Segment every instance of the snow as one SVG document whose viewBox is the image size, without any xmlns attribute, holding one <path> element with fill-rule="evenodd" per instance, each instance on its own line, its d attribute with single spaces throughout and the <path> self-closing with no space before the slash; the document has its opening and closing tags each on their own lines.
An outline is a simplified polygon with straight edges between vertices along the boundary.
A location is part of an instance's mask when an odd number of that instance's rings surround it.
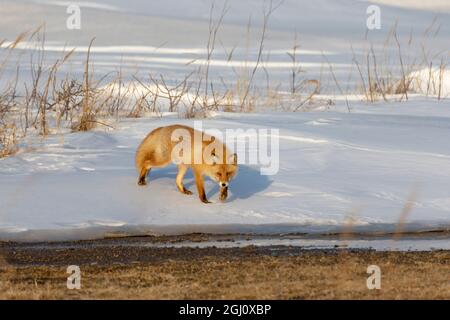
<svg viewBox="0 0 450 320">
<path fill-rule="evenodd" d="M 351 91 L 359 81 L 352 61 L 354 53 L 363 62 L 369 44 L 381 49 L 392 25 L 398 21 L 398 33 L 405 51 L 405 59 L 422 59 L 422 44 L 431 57 L 435 52 L 448 53 L 448 36 L 450 32 L 450 4 L 448 0 L 422 2 L 417 0 L 373 1 L 347 0 L 285 0 L 271 17 L 264 54 L 271 57 L 260 64 L 269 71 L 273 84 L 288 85 L 292 65 L 287 53 L 292 49 L 295 31 L 301 44 L 298 52 L 305 79 L 320 79 L 324 100 L 331 99 L 337 103 L 312 112 L 217 113 L 202 121 L 204 128 L 231 129 L 279 129 L 280 162 L 278 174 L 261 176 L 259 166 L 242 164 L 236 179 L 231 183 L 229 200 L 224 203 L 218 202 L 217 185 L 211 182 L 206 184 L 208 196 L 214 203 L 206 206 L 198 200 L 191 173 L 187 175 L 186 186 L 194 191 L 193 197 L 180 194 L 175 185 L 176 166 L 151 171 L 148 187 L 138 187 L 134 159 L 135 150 L 145 135 L 155 127 L 176 123 L 192 125 L 194 120 L 179 119 L 178 114 L 164 113 L 161 118 L 124 119 L 114 124 L 115 130 L 101 128 L 85 133 L 55 132 L 44 140 L 30 134 L 17 155 L 0 160 L 0 240 L 40 240 L 96 238 L 112 234 L 167 234 L 190 232 L 251 232 L 264 233 L 303 232 L 310 233 L 339 232 L 350 219 L 357 231 L 393 232 L 407 201 L 412 202 L 412 211 L 407 215 L 404 230 L 416 230 L 450 228 L 450 143 L 448 138 L 450 126 L 449 73 L 445 71 L 442 77 L 442 101 L 411 94 L 409 102 L 364 104 L 360 96 L 348 96 L 350 113 L 341 95 L 335 95 L 334 80 L 325 76 L 329 61 L 342 87 Z M 88 43 L 95 36 L 91 58 L 96 74 L 102 75 L 121 70 L 125 77 L 133 75 L 143 78 L 162 73 L 169 83 L 178 81 L 204 62 L 208 30 L 210 1 L 189 1 L 173 0 L 157 1 L 137 0 L 81 1 L 82 23 L 80 30 L 67 30 L 66 25 L 68 1 L 48 0 L 1 0 L 3 49 L 25 30 L 32 30 L 46 21 L 46 59 L 53 62 L 71 48 L 77 48 L 73 58 L 59 69 L 81 80 Z M 240 67 L 250 68 L 255 64 L 261 30 L 262 6 L 260 1 L 228 0 L 230 9 L 218 34 L 217 46 L 211 61 L 210 80 L 233 85 Z M 373 3 L 381 5 L 382 30 L 366 32 L 366 7 Z M 429 69 L 413 70 L 413 89 L 424 93 L 429 80 Z M 2 80 L 12 79 L 18 69 L 13 61 L 2 67 Z M 266 74 L 260 71 L 255 78 L 256 85 L 266 89 Z M 18 56 L 29 57 L 21 54 L 34 44 L 23 42 L 17 46 Z M 20 71 L 25 74 L 20 83 L 29 75 L 29 61 L 25 58 Z M 248 35 L 246 30 L 250 14 L 253 22 Z M 412 31 L 415 36 L 409 45 L 404 44 Z M 426 39 L 424 32 L 428 27 L 433 36 Z M 216 1 L 216 15 L 224 2 Z M 439 79 L 438 70 L 433 68 L 433 79 Z M 440 54 L 433 63 L 434 68 L 439 66 Z M 228 62 L 228 53 L 233 49 L 233 59 Z M 434 85 L 429 95 L 437 95 Z"/>
<path fill-rule="evenodd" d="M 269 237 L 266 239 L 237 239 L 233 241 L 213 240 L 198 242 L 186 242 L 184 241 L 172 243 L 145 243 L 146 247 L 165 247 L 178 248 L 182 247 L 199 248 L 206 248 L 210 247 L 221 248 L 240 248 L 250 246 L 285 246 L 300 247 L 304 250 L 325 249 L 347 248 L 358 249 L 365 249 L 381 251 L 432 251 L 437 249 L 450 250 L 450 242 L 446 239 L 424 239 L 410 238 L 398 240 L 386 239 L 361 239 L 353 240 L 351 239 L 343 241 L 342 239 L 306 239 L 302 238 L 284 239 Z"/>
<path fill-rule="evenodd" d="M 371 3 L 375 3 L 379 4 L 390 5 L 405 8 L 428 10 L 436 12 L 450 12 L 450 3 L 446 0 L 434 0 L 425 2 L 421 0 L 398 0 L 394 1 L 390 0 L 370 0 Z M 361 1 L 367 1 L 363 0 Z"/>
<path fill-rule="evenodd" d="M 5 18 L 0 21 L 1 38 L 6 40 L 4 47 L 25 30 L 33 30 L 46 21 L 46 60 L 53 62 L 62 56 L 61 51 L 76 48 L 76 53 L 59 70 L 70 71 L 73 77 L 82 78 L 87 46 L 94 37 L 91 60 L 97 73 L 103 75 L 120 70 L 125 78 L 135 75 L 142 78 L 162 72 L 167 83 L 178 81 L 205 62 L 211 0 L 193 1 L 167 0 L 163 1 L 127 0 L 126 4 L 121 0 L 76 1 L 81 7 L 81 30 L 68 30 L 66 26 L 68 15 L 65 11 L 68 1 L 58 0 L 2 0 L 1 5 Z M 448 52 L 448 36 L 450 32 L 450 5 L 448 1 L 429 1 L 419 6 L 416 0 L 399 0 L 380 3 L 382 29 L 366 32 L 367 7 L 374 2 L 355 0 L 285 0 L 270 18 L 261 67 L 268 69 L 273 88 L 279 85 L 285 90 L 291 75 L 292 62 L 287 54 L 294 47 L 294 35 L 297 34 L 299 60 L 305 79 L 321 81 L 321 90 L 335 90 L 334 81 L 327 73 L 329 61 L 342 88 L 354 89 L 360 80 L 353 62 L 353 52 L 361 64 L 365 60 L 368 48 L 373 45 L 375 50 L 382 50 L 391 27 L 396 23 L 404 54 L 405 64 L 421 61 L 423 49 L 427 52 L 428 60 L 434 58 L 434 54 Z M 261 31 L 263 4 L 260 0 L 227 0 L 229 10 L 219 31 L 216 47 L 211 62 L 210 78 L 216 89 L 222 85 L 222 80 L 230 87 L 235 86 L 236 72 L 241 72 L 240 67 L 253 68 L 256 59 Z M 257 72 L 255 79 L 256 85 L 265 89 L 267 80 L 265 72 Z M 12 62 L 3 72 L 13 78 L 17 66 Z M 217 19 L 225 0 L 217 0 L 214 15 Z M 29 59 L 24 57 L 21 71 L 29 75 Z M 441 54 L 437 54 L 432 66 L 438 66 Z M 392 58 L 397 63 L 396 44 Z M 23 42 L 17 48 L 27 47 L 28 43 Z M 251 26 L 249 34 L 247 28 L 251 15 Z M 407 43 L 411 33 L 413 37 L 411 43 Z M 231 62 L 228 55 L 233 49 Z M 380 58 L 380 69 L 384 60 Z"/>
<path fill-rule="evenodd" d="M 413 80 L 411 85 L 413 90 L 417 92 L 423 92 L 438 96 L 440 91 L 441 97 L 448 97 L 450 94 L 450 71 L 443 68 L 427 68 L 411 73 L 410 76 Z"/>
<path fill-rule="evenodd" d="M 351 114 L 342 103 L 329 112 L 287 113 L 217 113 L 202 122 L 204 129 L 244 129 L 279 128 L 280 170 L 276 175 L 261 175 L 259 166 L 241 165 L 237 178 L 231 183 L 229 200 L 223 204 L 218 199 L 216 183 L 209 181 L 206 186 L 208 196 L 214 203 L 207 206 L 197 199 L 192 173 L 187 175 L 186 186 L 194 191 L 194 197 L 180 194 L 175 185 L 176 166 L 152 170 L 147 187 L 137 187 L 137 174 L 134 167 L 134 155 L 137 145 L 148 132 L 159 126 L 177 123 L 193 125 L 193 120 L 179 119 L 176 114 L 166 114 L 161 118 L 127 119 L 117 124 L 115 130 L 55 135 L 45 140 L 32 152 L 24 151 L 15 156 L 0 160 L 0 239 L 60 239 L 103 236 L 109 232 L 123 232 L 127 234 L 181 233 L 188 231 L 217 232 L 325 232 L 340 231 L 348 219 L 352 217 L 354 226 L 362 231 L 393 230 L 403 208 L 413 193 L 413 209 L 407 218 L 405 229 L 425 230 L 450 226 L 450 151 L 448 137 L 450 126 L 450 101 L 437 101 L 414 97 L 412 102 L 374 105 L 353 104 Z"/>
</svg>

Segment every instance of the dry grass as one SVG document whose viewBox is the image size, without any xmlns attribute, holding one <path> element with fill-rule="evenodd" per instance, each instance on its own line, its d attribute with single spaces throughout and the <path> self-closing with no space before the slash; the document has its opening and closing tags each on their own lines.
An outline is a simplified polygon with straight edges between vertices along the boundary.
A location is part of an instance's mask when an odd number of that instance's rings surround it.
<svg viewBox="0 0 450 320">
<path fill-rule="evenodd" d="M 372 43 L 368 44 L 369 49 L 358 58 L 353 51 L 353 61 L 359 77 L 359 83 L 356 89 L 364 95 L 366 101 L 372 103 L 382 100 L 386 102 L 393 98 L 399 101 L 408 100 L 411 92 L 427 95 L 434 95 L 438 100 L 442 100 L 442 91 L 444 80 L 443 76 L 447 69 L 448 51 L 442 52 L 427 50 L 429 40 L 437 35 L 440 29 L 435 18 L 419 39 L 414 39 L 415 35 L 411 33 L 407 39 L 400 39 L 397 29 L 397 23 L 395 23 L 387 35 L 382 48 L 375 49 Z M 422 73 L 423 70 L 428 70 L 427 80 Z M 433 61 L 439 61 L 438 67 L 433 68 Z"/>
<path fill-rule="evenodd" d="M 8 156 L 13 155 L 17 152 L 18 148 L 17 144 L 18 144 L 16 132 L 17 132 L 17 127 L 13 124 L 1 125 L 0 123 L 0 158 Z"/>
<path fill-rule="evenodd" d="M 251 19 L 247 29 L 247 56 L 239 68 L 231 67 L 235 75 L 235 79 L 212 79 L 210 68 L 216 50 L 219 32 L 228 7 L 226 3 L 215 19 L 214 5 L 211 9 L 205 63 L 195 70 L 187 72 L 184 78 L 169 81 L 163 74 L 151 74 L 143 78 L 136 75 L 124 76 L 121 70 L 103 75 L 95 74 L 93 64 L 90 60 L 90 50 L 93 40 L 89 45 L 84 65 L 84 76 L 79 80 L 70 73 L 64 74 L 61 67 L 71 61 L 74 50 L 63 52 L 56 61 L 49 61 L 45 47 L 45 28 L 42 26 L 31 32 L 23 32 L 9 44 L 0 39 L 0 79 L 4 85 L 0 89 L 0 158 L 14 154 L 29 131 L 44 137 L 60 130 L 87 131 L 97 127 L 112 128 L 115 122 L 126 117 L 140 117 L 145 115 L 160 116 L 163 111 L 174 112 L 185 118 L 205 118 L 213 111 L 240 112 L 252 112 L 263 107 L 287 111 L 305 111 L 334 104 L 331 100 L 315 99 L 321 90 L 323 74 L 319 79 L 310 79 L 303 76 L 303 70 L 298 52 L 300 45 L 296 36 L 291 50 L 287 53 L 292 65 L 286 81 L 271 82 L 269 70 L 264 65 L 271 58 L 265 47 L 270 17 L 281 3 L 269 1 L 265 9 L 255 58 L 249 59 Z M 357 89 L 362 91 L 367 102 L 375 102 L 382 98 L 386 102 L 392 96 L 400 100 L 407 100 L 410 91 L 418 90 L 427 95 L 434 95 L 440 100 L 444 98 L 443 85 L 447 71 L 448 53 L 433 53 L 427 49 L 426 40 L 439 30 L 434 20 L 424 35 L 421 57 L 412 46 L 412 34 L 406 43 L 399 38 L 395 25 L 389 33 L 383 48 L 377 52 L 371 44 L 361 63 L 354 54 L 353 61 L 361 81 Z M 330 62 L 324 57 L 329 66 L 329 77 L 341 95 L 345 96 L 349 113 L 351 110 L 347 97 L 348 93 L 340 85 Z M 266 77 L 266 86 L 256 81 L 256 76 L 262 72 Z M 4 79 L 6 67 L 17 72 L 9 79 Z M 228 52 L 224 49 L 230 63 L 233 59 L 234 48 Z M 19 45 L 28 42 L 28 50 L 17 50 Z M 428 79 L 424 80 L 421 70 L 428 70 Z M 27 78 L 24 74 L 24 69 L 31 70 Z M 30 63 L 26 69 L 22 66 L 26 63 Z M 397 71 L 394 66 L 401 66 Z"/>
<path fill-rule="evenodd" d="M 448 275 L 450 271 L 450 256 L 448 252 L 419 253 L 383 253 L 371 252 L 347 253 L 344 260 L 340 254 L 310 252 L 306 252 L 296 257 L 278 257 L 264 256 L 235 258 L 231 257 L 205 256 L 198 259 L 164 260 L 160 262 L 132 264 L 125 266 L 98 266 L 94 265 L 82 266 L 82 290 L 66 290 L 66 269 L 62 267 L 25 267 L 17 268 L 7 267 L 0 272 L 0 298 L 5 299 L 450 299 L 450 285 Z M 368 290 L 366 286 L 367 268 L 371 263 L 380 266 L 382 273 L 382 290 Z"/>
<path fill-rule="evenodd" d="M 214 87 L 210 74 L 210 65 L 216 45 L 216 39 L 228 7 L 224 6 L 216 22 L 213 18 L 214 5 L 211 9 L 210 25 L 207 49 L 206 63 L 196 70 L 188 73 L 182 80 L 169 83 L 162 74 L 156 75 L 150 74 L 147 81 L 133 75 L 130 80 L 124 78 L 121 70 L 104 75 L 95 75 L 90 57 L 90 51 L 94 38 L 89 45 L 84 65 L 84 75 L 81 81 L 69 73 L 65 74 L 61 71 L 61 66 L 68 63 L 75 50 L 63 52 L 61 57 L 53 62 L 49 61 L 45 47 L 45 27 L 42 26 L 31 32 L 24 32 L 6 46 L 6 41 L 0 40 L 0 78 L 5 84 L 0 90 L 0 158 L 16 153 L 18 143 L 24 139 L 31 130 L 43 137 L 55 132 L 60 132 L 61 128 L 76 131 L 87 131 L 99 126 L 112 127 L 109 123 L 125 117 L 140 117 L 146 114 L 160 115 L 162 111 L 176 112 L 182 117 L 192 118 L 208 116 L 208 112 L 213 110 L 238 111 L 254 111 L 256 95 L 252 82 L 262 58 L 264 40 L 269 16 L 274 9 L 271 4 L 264 16 L 266 22 L 263 27 L 260 49 L 256 64 L 251 73 L 251 80 L 245 83 L 240 94 L 241 99 L 236 99 L 237 94 L 228 88 L 222 92 Z M 1 79 L 7 67 L 11 70 L 13 65 L 18 72 L 10 79 Z M 23 65 L 29 61 L 30 77 L 25 77 Z M 27 43 L 25 51 L 17 50 L 18 45 Z"/>
</svg>

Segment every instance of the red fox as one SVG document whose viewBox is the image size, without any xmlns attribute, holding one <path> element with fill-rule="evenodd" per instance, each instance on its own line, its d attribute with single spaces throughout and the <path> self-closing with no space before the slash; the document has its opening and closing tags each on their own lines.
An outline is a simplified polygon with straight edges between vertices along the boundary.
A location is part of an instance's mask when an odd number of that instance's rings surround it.
<svg viewBox="0 0 450 320">
<path fill-rule="evenodd" d="M 207 198 L 204 188 L 204 176 L 207 176 L 220 185 L 220 200 L 225 201 L 228 195 L 228 184 L 236 175 L 238 170 L 237 157 L 236 153 L 232 154 L 224 144 L 213 137 L 187 126 L 179 125 L 170 125 L 172 126 L 161 127 L 154 130 L 147 135 L 138 148 L 136 154 L 136 166 L 139 174 L 138 185 L 146 185 L 146 176 L 152 168 L 162 168 L 174 162 L 178 165 L 178 173 L 176 177 L 176 184 L 180 192 L 189 195 L 193 194 L 190 190 L 186 189 L 183 183 L 184 175 L 190 166 L 193 172 L 200 200 L 204 203 L 210 203 Z"/>
</svg>

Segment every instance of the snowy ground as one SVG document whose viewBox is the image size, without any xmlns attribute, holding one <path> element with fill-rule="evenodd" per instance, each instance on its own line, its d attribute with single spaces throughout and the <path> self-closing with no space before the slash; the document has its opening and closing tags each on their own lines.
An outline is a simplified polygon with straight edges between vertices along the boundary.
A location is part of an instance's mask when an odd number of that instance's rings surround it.
<svg viewBox="0 0 450 320">
<path fill-rule="evenodd" d="M 261 176 L 258 167 L 242 165 L 238 176 L 231 186 L 231 195 L 226 203 L 219 203 L 215 183 L 207 183 L 207 194 L 214 204 L 205 205 L 195 196 L 186 196 L 179 193 L 175 185 L 176 166 L 151 171 L 149 186 L 141 188 L 137 186 L 134 164 L 134 152 L 141 139 L 153 128 L 173 123 L 193 124 L 191 120 L 180 120 L 174 115 L 167 115 L 160 119 L 124 120 L 115 131 L 64 134 L 47 139 L 36 149 L 0 161 L 0 238 L 40 239 L 45 238 L 77 238 L 101 236 L 110 231 L 134 233 L 174 233 L 192 231 L 217 232 L 237 231 L 272 232 L 306 232 L 339 231 L 347 218 L 355 217 L 354 225 L 363 231 L 377 230 L 392 231 L 407 200 L 414 194 L 412 211 L 407 218 L 408 228 L 416 230 L 450 226 L 450 147 L 448 137 L 450 126 L 450 103 L 422 99 L 408 103 L 368 106 L 353 103 L 353 113 L 348 113 L 343 105 L 330 112 L 243 114 L 218 113 L 212 119 L 203 121 L 203 128 L 280 128 L 280 172 L 272 176 Z M 188 175 L 186 185 L 195 191 L 192 175 Z"/>
<path fill-rule="evenodd" d="M 412 211 L 407 216 L 405 228 L 414 230 L 450 228 L 450 101 L 413 97 L 409 103 L 381 103 L 370 105 L 351 100 L 351 114 L 340 97 L 331 95 L 338 102 L 328 111 L 301 113 L 265 112 L 248 114 L 218 113 L 203 122 L 204 128 L 276 128 L 280 130 L 280 172 L 272 176 L 261 176 L 257 166 L 242 165 L 238 176 L 231 186 L 231 196 L 226 203 L 219 203 L 215 184 L 207 183 L 208 197 L 217 203 L 205 206 L 194 196 L 182 196 L 175 187 L 175 166 L 151 172 L 149 186 L 142 188 L 137 187 L 134 160 L 135 149 L 143 137 L 155 127 L 175 123 L 193 124 L 173 114 L 158 118 L 126 119 L 117 124 L 115 130 L 56 134 L 43 141 L 33 141 L 31 150 L 25 149 L 15 156 L 0 160 L 0 239 L 33 240 L 98 238 L 112 232 L 125 234 L 201 232 L 308 232 L 341 231 L 345 222 L 353 217 L 355 228 L 361 231 L 393 231 L 407 200 L 413 201 Z M 179 80 L 204 61 L 208 29 L 210 1 L 155 1 L 139 0 L 81 1 L 82 15 L 81 31 L 66 29 L 67 1 L 49 0 L 0 0 L 0 38 L 11 42 L 21 32 L 34 29 L 42 22 L 46 22 L 46 58 L 53 62 L 67 48 L 78 47 L 72 60 L 60 69 L 74 77 L 82 77 L 87 43 L 95 36 L 91 60 L 98 76 L 121 69 L 125 76 L 135 74 L 142 77 L 162 73 L 169 82 Z M 446 0 L 425 3 L 414 0 L 374 1 L 381 4 L 382 29 L 366 33 L 366 7 L 373 2 L 354 0 L 286 0 L 271 18 L 264 53 L 269 56 L 263 64 L 274 82 L 286 86 L 292 65 L 286 52 L 293 46 L 294 33 L 298 31 L 301 64 L 305 79 L 320 79 L 323 90 L 336 91 L 324 57 L 332 64 L 335 74 L 345 91 L 353 89 L 359 80 L 352 61 L 353 53 L 358 57 L 366 52 L 371 42 L 376 49 L 382 47 L 391 26 L 397 22 L 406 60 L 420 55 L 423 46 L 434 52 L 448 52 L 450 5 Z M 230 10 L 225 18 L 211 65 L 211 81 L 234 83 L 241 67 L 256 60 L 261 29 L 262 6 L 260 1 L 229 0 Z M 11 79 L 17 71 L 16 63 L 4 65 L 1 81 Z M 265 89 L 266 74 L 260 71 L 254 81 Z M 426 39 L 424 32 L 436 17 L 437 21 L 431 29 L 434 35 Z M 27 55 L 19 71 L 29 75 Z M 253 26 L 247 40 L 247 24 L 251 13 Z M 186 186 L 196 191 L 189 173 Z M 235 49 L 232 61 L 227 63 L 227 54 Z M 407 46 L 410 32 L 417 36 Z M 20 56 L 25 48 L 20 45 L 17 50 Z"/>
</svg>

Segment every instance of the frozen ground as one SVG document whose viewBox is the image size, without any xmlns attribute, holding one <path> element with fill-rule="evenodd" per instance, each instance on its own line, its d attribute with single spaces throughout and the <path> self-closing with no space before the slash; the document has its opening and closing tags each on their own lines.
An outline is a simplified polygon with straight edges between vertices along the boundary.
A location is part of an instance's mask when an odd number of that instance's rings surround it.
<svg viewBox="0 0 450 320">
<path fill-rule="evenodd" d="M 140 233 L 219 232 L 308 232 L 341 231 L 343 224 L 352 216 L 359 231 L 393 231 L 407 200 L 412 200 L 413 208 L 406 220 L 406 228 L 417 230 L 450 227 L 450 148 L 448 137 L 450 126 L 450 103 L 417 98 L 411 103 L 366 106 L 354 103 L 352 113 L 348 113 L 343 105 L 330 112 L 245 114 L 217 113 L 212 119 L 203 121 L 203 128 L 279 128 L 280 154 L 280 169 L 278 174 L 271 176 L 260 175 L 258 167 L 242 165 L 238 176 L 231 186 L 231 195 L 226 203 L 219 203 L 215 183 L 207 183 L 207 194 L 214 204 L 204 205 L 196 196 L 186 196 L 179 193 L 175 185 L 176 168 L 172 166 L 151 172 L 148 187 L 137 187 L 134 165 L 134 152 L 141 139 L 153 128 L 173 123 L 193 124 L 191 120 L 179 120 L 176 115 L 167 115 L 162 118 L 126 120 L 118 124 L 117 130 L 105 132 L 74 133 L 51 137 L 31 152 L 23 152 L 14 157 L 0 160 L 0 238 L 73 238 L 101 236 L 108 232 Z M 195 191 L 192 175 L 187 175 L 186 185 Z"/>
</svg>

